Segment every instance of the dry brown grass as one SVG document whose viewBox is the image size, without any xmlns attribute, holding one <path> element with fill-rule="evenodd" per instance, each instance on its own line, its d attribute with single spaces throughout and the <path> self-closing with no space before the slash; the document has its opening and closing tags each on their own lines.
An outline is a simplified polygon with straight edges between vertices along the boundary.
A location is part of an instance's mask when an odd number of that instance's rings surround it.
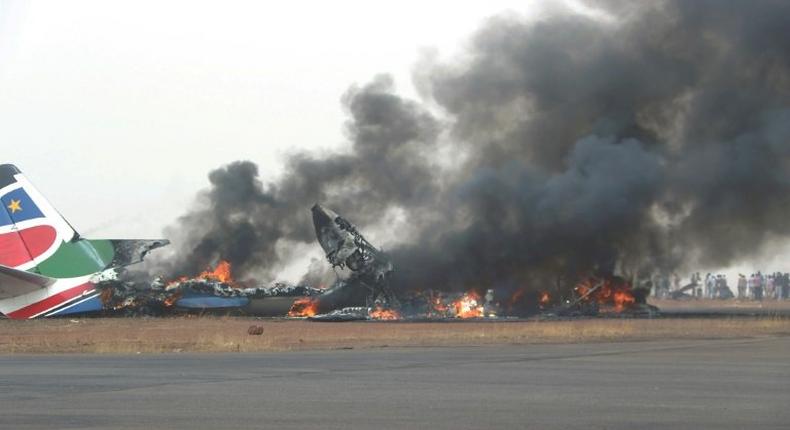
<svg viewBox="0 0 790 430">
<path fill-rule="evenodd" d="M 247 318 L 215 317 L 181 317 L 150 319 L 65 319 L 22 321 L 0 320 L 0 354 L 19 353 L 151 353 L 174 352 L 237 352 L 386 347 L 391 346 L 442 346 L 627 341 L 670 339 L 731 338 L 790 334 L 790 319 L 661 319 L 645 320 L 623 319 L 598 319 L 563 321 L 478 322 L 446 323 L 439 322 L 413 323 L 388 322 L 314 323 L 306 321 L 258 320 Z M 247 329 L 253 324 L 263 326 L 263 336 L 250 336 Z"/>
</svg>

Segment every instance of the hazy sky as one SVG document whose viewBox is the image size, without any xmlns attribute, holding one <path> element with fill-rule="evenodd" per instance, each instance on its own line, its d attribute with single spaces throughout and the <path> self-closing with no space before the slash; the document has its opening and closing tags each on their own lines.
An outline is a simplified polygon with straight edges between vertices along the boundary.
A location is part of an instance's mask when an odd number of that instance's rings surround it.
<svg viewBox="0 0 790 430">
<path fill-rule="evenodd" d="M 399 2 L 385 5 L 368 2 L 281 2 L 275 7 L 264 2 L 130 1 L 26 1 L 0 0 L 0 146 L 3 162 L 16 163 L 83 235 L 94 237 L 155 237 L 191 203 L 196 192 L 207 185 L 206 172 L 238 158 L 257 161 L 265 178 L 278 174 L 283 153 L 300 149 L 328 150 L 343 145 L 341 96 L 352 83 L 363 84 L 378 73 L 392 73 L 401 94 L 415 94 L 409 77 L 421 50 L 436 49 L 442 55 L 452 55 L 485 18 L 505 10 L 534 15 L 536 9 L 530 2 L 500 1 L 474 2 Z"/>
<path fill-rule="evenodd" d="M 534 17 L 546 1 L 426 2 L 377 3 L 364 1 L 304 2 L 214 1 L 23 1 L 0 0 L 0 162 L 16 163 L 81 233 L 90 237 L 159 237 L 163 227 L 185 212 L 198 190 L 207 186 L 206 172 L 232 160 L 248 159 L 260 164 L 264 179 L 279 174 L 283 154 L 297 149 L 332 150 L 343 146 L 341 95 L 354 83 L 363 84 L 379 73 L 393 73 L 400 93 L 417 97 L 411 85 L 411 72 L 422 50 L 436 50 L 443 56 L 453 56 L 485 18 L 507 11 Z"/>
</svg>

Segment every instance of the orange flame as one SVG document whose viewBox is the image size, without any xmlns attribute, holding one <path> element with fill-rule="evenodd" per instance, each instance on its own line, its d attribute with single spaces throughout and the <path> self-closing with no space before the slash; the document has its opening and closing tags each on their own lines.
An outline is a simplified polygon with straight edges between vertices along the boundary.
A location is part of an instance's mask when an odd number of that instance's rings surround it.
<svg viewBox="0 0 790 430">
<path fill-rule="evenodd" d="M 550 292 L 544 291 L 540 293 L 539 302 L 540 307 L 542 308 L 549 304 L 551 300 Z"/>
<path fill-rule="evenodd" d="M 455 311 L 455 316 L 458 318 L 480 318 L 484 316 L 484 309 L 482 305 L 480 305 L 481 300 L 481 296 L 474 291 L 469 291 L 463 295 L 460 299 L 456 300 L 452 305 Z"/>
<path fill-rule="evenodd" d="M 163 304 L 167 307 L 172 307 L 180 297 L 181 296 L 180 292 L 176 292 L 176 293 L 169 296 L 163 301 Z"/>
<path fill-rule="evenodd" d="M 440 315 L 444 315 L 448 310 L 448 306 L 444 302 L 441 294 L 437 293 L 435 295 L 432 291 L 431 300 L 431 305 L 434 311 L 440 314 Z"/>
<path fill-rule="evenodd" d="M 313 316 L 317 314 L 318 306 L 318 301 L 310 298 L 301 298 L 294 301 L 288 313 L 288 317 L 309 317 Z"/>
<path fill-rule="evenodd" d="M 189 278 L 186 276 L 182 276 L 178 278 L 169 282 L 168 283 L 165 288 L 165 289 L 169 289 L 175 286 L 176 284 L 187 281 Z"/>
<path fill-rule="evenodd" d="M 624 290 L 620 290 L 615 292 L 613 297 L 616 311 L 619 312 L 632 305 L 637 301 L 631 292 L 632 291 Z"/>
<path fill-rule="evenodd" d="M 208 269 L 196 277 L 201 278 L 209 280 L 214 280 L 225 283 L 233 283 L 234 281 L 231 274 L 231 265 L 229 261 L 221 260 L 213 270 Z"/>
<path fill-rule="evenodd" d="M 583 281 L 583 282 L 577 285 L 574 289 L 578 296 L 582 297 L 588 294 L 588 293 L 591 289 L 592 288 L 589 283 L 591 281 Z"/>
<path fill-rule="evenodd" d="M 397 320 L 401 318 L 401 316 L 399 312 L 395 310 L 389 309 L 385 309 L 380 307 L 376 307 L 369 312 L 370 319 L 381 320 Z"/>
<path fill-rule="evenodd" d="M 201 279 L 215 281 L 228 284 L 232 287 L 237 287 L 236 282 L 232 276 L 231 267 L 231 263 L 222 259 L 213 270 L 210 267 L 193 278 L 191 279 Z M 172 288 L 174 286 L 179 283 L 187 281 L 191 278 L 187 276 L 183 276 L 171 281 L 167 284 L 166 289 Z"/>
<path fill-rule="evenodd" d="M 630 286 L 627 282 L 617 282 L 611 279 L 601 280 L 591 278 L 578 284 L 575 288 L 577 294 L 582 297 L 589 293 L 591 294 L 585 298 L 585 302 L 594 301 L 603 306 L 608 306 L 616 312 L 621 312 L 632 305 L 637 303 Z M 591 293 L 590 292 L 599 282 L 603 284 L 598 289 Z"/>
</svg>

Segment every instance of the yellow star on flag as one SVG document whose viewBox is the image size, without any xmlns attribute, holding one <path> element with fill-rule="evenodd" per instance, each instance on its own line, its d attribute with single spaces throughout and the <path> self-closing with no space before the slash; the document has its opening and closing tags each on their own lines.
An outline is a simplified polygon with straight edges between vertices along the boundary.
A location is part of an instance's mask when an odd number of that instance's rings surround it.
<svg viewBox="0 0 790 430">
<path fill-rule="evenodd" d="M 20 204 L 22 202 L 19 200 L 14 200 L 12 199 L 10 203 L 7 207 L 10 210 L 12 214 L 16 213 L 18 211 L 22 211 L 22 208 Z"/>
</svg>

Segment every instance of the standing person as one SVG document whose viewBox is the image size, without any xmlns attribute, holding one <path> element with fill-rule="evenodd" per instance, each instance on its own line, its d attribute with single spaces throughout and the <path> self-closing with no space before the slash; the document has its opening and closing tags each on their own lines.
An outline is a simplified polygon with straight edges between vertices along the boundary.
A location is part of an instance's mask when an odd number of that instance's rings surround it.
<svg viewBox="0 0 790 430">
<path fill-rule="evenodd" d="M 776 273 L 775 273 L 773 274 L 772 275 L 772 287 L 771 299 L 773 300 L 777 300 L 780 293 L 779 291 L 780 289 L 780 274 Z"/>
<path fill-rule="evenodd" d="M 729 300 L 735 297 L 732 291 L 729 286 L 726 274 L 722 274 L 722 281 L 721 286 L 719 290 L 718 294 L 719 299 L 725 299 Z"/>
<path fill-rule="evenodd" d="M 722 286 L 722 276 L 723 275 L 719 274 L 717 276 L 716 274 L 714 286 L 712 293 L 712 298 L 716 299 L 720 297 L 720 293 Z"/>
<path fill-rule="evenodd" d="M 759 270 L 755 276 L 755 282 L 753 287 L 754 297 L 755 300 L 762 301 L 763 297 L 764 281 L 763 276 Z"/>
<path fill-rule="evenodd" d="M 691 275 L 691 282 L 694 286 L 693 291 L 693 296 L 699 299 L 702 295 L 701 281 L 702 282 L 701 276 L 699 272 L 696 272 Z"/>
<path fill-rule="evenodd" d="M 738 297 L 739 299 L 743 299 L 746 297 L 747 287 L 747 281 L 745 275 L 741 274 L 739 274 L 737 283 Z"/>
<path fill-rule="evenodd" d="M 765 278 L 765 298 L 770 300 L 774 299 L 775 289 L 775 280 L 773 275 L 767 275 Z"/>
<path fill-rule="evenodd" d="M 709 282 L 711 275 L 709 272 L 708 275 L 707 273 L 704 280 L 703 293 L 703 297 L 706 298 L 708 297 L 709 291 Z"/>
<path fill-rule="evenodd" d="M 774 273 L 774 280 L 775 294 L 774 299 L 779 300 L 782 294 L 782 274 L 781 272 L 778 272 Z"/>
<path fill-rule="evenodd" d="M 713 296 L 716 283 L 716 279 L 717 278 L 709 273 L 706 277 L 705 290 L 705 297 L 708 298 L 712 298 Z"/>
<path fill-rule="evenodd" d="M 661 298 L 666 298 L 669 296 L 670 284 L 670 278 L 668 274 L 664 273 L 661 277 L 661 283 L 660 287 L 661 291 Z"/>
<path fill-rule="evenodd" d="M 660 282 L 659 281 L 660 279 L 658 274 L 654 274 L 651 278 L 651 294 L 653 297 L 660 298 L 659 295 L 659 286 Z"/>
<path fill-rule="evenodd" d="M 787 299 L 790 295 L 790 273 L 784 273 L 782 276 L 782 289 L 781 298 L 783 299 Z"/>
<path fill-rule="evenodd" d="M 753 298 L 753 294 L 755 279 L 755 275 L 756 274 L 752 273 L 747 280 L 747 283 L 746 298 L 749 299 Z"/>
</svg>

